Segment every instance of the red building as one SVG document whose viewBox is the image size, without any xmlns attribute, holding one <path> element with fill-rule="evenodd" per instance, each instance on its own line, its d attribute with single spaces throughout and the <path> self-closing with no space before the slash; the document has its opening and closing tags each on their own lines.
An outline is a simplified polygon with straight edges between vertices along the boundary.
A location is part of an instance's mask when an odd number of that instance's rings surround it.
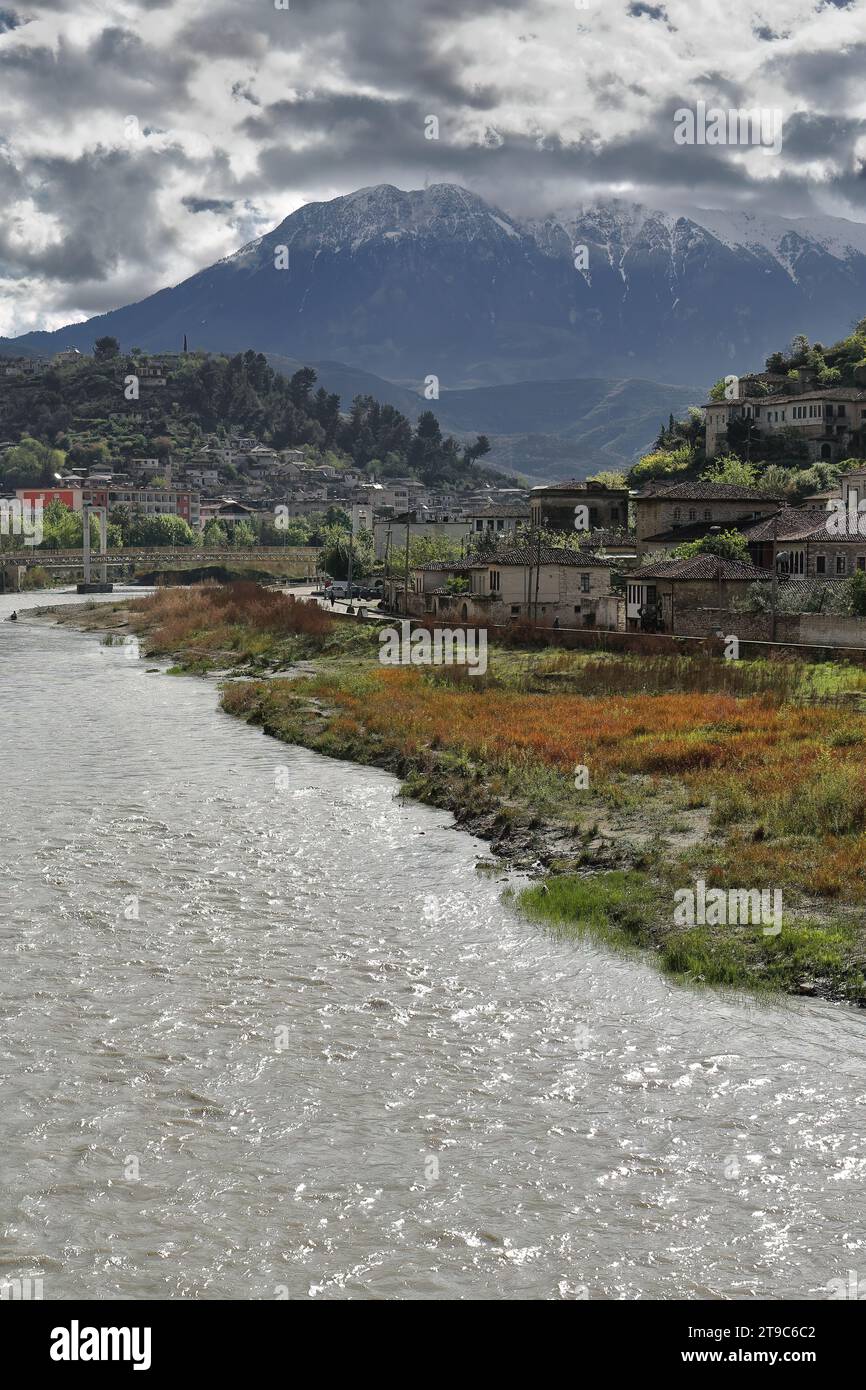
<svg viewBox="0 0 866 1390">
<path fill-rule="evenodd" d="M 16 488 L 16 496 L 19 500 L 32 503 L 41 499 L 44 507 L 55 501 L 59 501 L 69 509 L 76 512 L 81 511 L 83 499 L 81 488 L 56 488 L 42 487 L 40 488 Z"/>
</svg>

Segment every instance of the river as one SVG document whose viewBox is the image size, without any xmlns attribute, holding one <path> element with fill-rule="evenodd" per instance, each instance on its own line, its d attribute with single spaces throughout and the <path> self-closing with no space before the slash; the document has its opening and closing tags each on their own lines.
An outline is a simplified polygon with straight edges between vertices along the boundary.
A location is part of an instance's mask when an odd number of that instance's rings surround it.
<svg viewBox="0 0 866 1390">
<path fill-rule="evenodd" d="M 449 815 L 396 799 L 393 777 L 282 745 L 218 711 L 214 682 L 155 674 L 91 636 L 27 622 L 26 609 L 56 596 L 0 597 L 0 619 L 17 607 L 19 623 L 0 622 L 0 714 L 4 778 L 0 1198 L 0 1276 L 41 1275 L 45 1298 L 737 1299 L 827 1298 L 830 1281 L 857 1270 L 866 1289 L 863 1217 L 866 1017 L 856 1010 L 805 999 L 770 1005 L 673 985 L 644 963 L 590 942 L 557 942 L 501 902 L 503 883 L 475 871 L 486 846 L 452 827 Z"/>
</svg>

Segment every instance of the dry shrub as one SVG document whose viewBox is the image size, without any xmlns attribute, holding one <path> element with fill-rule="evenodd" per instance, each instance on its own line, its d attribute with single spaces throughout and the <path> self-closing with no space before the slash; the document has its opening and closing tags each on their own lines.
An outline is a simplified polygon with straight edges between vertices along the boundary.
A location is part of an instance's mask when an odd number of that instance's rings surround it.
<svg viewBox="0 0 866 1390">
<path fill-rule="evenodd" d="M 314 601 L 303 600 L 264 588 L 252 581 L 238 581 L 225 585 L 205 584 L 182 589 L 161 590 L 133 604 L 132 608 L 146 616 L 153 623 L 152 632 L 155 647 L 170 651 L 184 644 L 194 633 L 206 633 L 209 641 L 218 645 L 228 629 L 242 628 L 251 636 L 267 634 L 273 636 L 303 635 L 324 640 L 332 631 L 336 620 Z"/>
<path fill-rule="evenodd" d="M 866 817 L 866 787 L 859 736 L 866 736 L 866 717 L 828 707 L 780 704 L 762 697 L 739 698 L 723 693 L 610 696 L 592 698 L 571 694 L 527 694 L 495 687 L 484 690 L 483 718 L 471 678 L 456 675 L 432 682 L 411 669 L 390 669 L 375 673 L 376 694 L 351 692 L 334 683 L 327 688 L 330 698 L 401 755 L 408 756 L 435 745 L 456 750 L 504 767 L 526 757 L 568 776 L 576 764 L 589 764 L 596 780 L 617 773 L 674 776 L 684 783 L 696 803 L 719 804 L 723 820 L 762 819 L 776 833 L 833 834 L 860 830 Z"/>
</svg>

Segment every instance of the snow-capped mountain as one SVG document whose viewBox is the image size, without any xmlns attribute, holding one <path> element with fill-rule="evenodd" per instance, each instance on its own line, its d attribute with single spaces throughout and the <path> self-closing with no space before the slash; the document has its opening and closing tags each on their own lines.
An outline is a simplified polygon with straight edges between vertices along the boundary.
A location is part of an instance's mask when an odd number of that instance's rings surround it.
<svg viewBox="0 0 866 1390">
<path fill-rule="evenodd" d="M 798 332 L 830 341 L 866 313 L 866 226 L 836 218 L 792 219 L 734 211 L 660 211 L 616 200 L 528 219 L 516 218 L 457 185 L 438 185 L 408 193 L 386 184 L 299 209 L 270 233 L 193 277 L 140 302 L 50 334 L 29 334 L 14 341 L 14 350 L 49 352 L 67 344 L 87 348 L 103 333 L 154 351 L 178 346 L 185 332 L 192 346 L 230 350 L 251 347 L 299 358 L 341 361 L 411 385 L 434 373 L 449 387 L 602 373 L 686 382 L 711 381 L 729 369 L 754 367 Z"/>
</svg>

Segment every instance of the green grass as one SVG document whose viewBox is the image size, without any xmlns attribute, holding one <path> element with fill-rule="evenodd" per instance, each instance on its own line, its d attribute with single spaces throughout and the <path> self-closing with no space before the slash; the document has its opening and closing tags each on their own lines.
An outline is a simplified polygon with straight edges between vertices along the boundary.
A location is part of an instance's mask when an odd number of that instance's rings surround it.
<svg viewBox="0 0 866 1390">
<path fill-rule="evenodd" d="M 766 937 L 758 926 L 676 928 L 673 923 L 673 899 L 670 887 L 640 871 L 615 872 L 576 876 L 553 876 L 522 891 L 517 898 L 518 909 L 529 919 L 543 923 L 560 936 L 591 935 L 620 949 L 649 948 L 660 969 L 691 984 L 733 987 L 758 992 L 797 992 L 800 986 L 858 1002 L 866 1002 L 866 990 L 856 924 L 840 917 L 821 922 L 784 918 L 780 934 Z"/>
</svg>

